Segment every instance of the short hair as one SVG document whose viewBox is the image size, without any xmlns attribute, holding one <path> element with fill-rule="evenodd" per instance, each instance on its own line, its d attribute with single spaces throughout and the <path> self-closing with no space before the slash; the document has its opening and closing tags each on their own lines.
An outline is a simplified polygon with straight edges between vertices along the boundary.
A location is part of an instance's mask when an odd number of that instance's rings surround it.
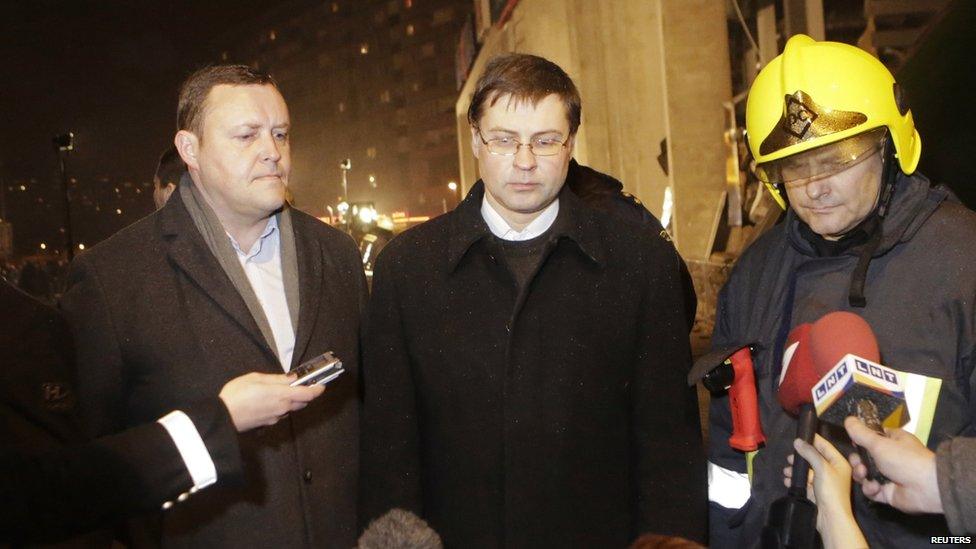
<svg viewBox="0 0 976 549">
<path fill-rule="evenodd" d="M 270 85 L 278 88 L 277 83 L 270 75 L 246 65 L 213 65 L 197 70 L 186 79 L 181 86 L 179 96 L 177 116 L 177 130 L 187 130 L 202 138 L 202 114 L 206 99 L 214 86 L 221 85 L 241 86 L 246 85 Z"/>
<path fill-rule="evenodd" d="M 183 173 L 186 171 L 186 167 L 175 146 L 176 145 L 172 145 L 163 151 L 159 158 L 154 178 L 160 188 L 164 188 L 171 183 L 178 187 Z"/>
<path fill-rule="evenodd" d="M 562 68 L 547 59 L 534 55 L 513 53 L 494 57 L 487 65 L 483 73 L 477 82 L 468 111 L 468 120 L 471 125 L 477 126 L 484 112 L 486 102 L 491 107 L 501 97 L 507 95 L 516 101 L 528 101 L 535 105 L 549 95 L 556 94 L 561 98 L 565 106 L 571 134 L 575 134 L 580 124 L 581 116 L 581 99 L 575 84 Z"/>
</svg>

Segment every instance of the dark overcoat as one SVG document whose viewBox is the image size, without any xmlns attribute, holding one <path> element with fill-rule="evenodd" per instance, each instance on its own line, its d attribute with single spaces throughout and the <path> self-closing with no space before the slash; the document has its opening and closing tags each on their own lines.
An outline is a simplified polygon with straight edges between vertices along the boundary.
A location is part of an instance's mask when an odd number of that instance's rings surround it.
<svg viewBox="0 0 976 549">
<path fill-rule="evenodd" d="M 282 368 L 240 296 L 199 233 L 181 200 L 176 200 L 78 257 L 71 268 L 70 285 L 62 304 L 75 330 L 79 370 L 78 381 L 82 412 L 96 436 L 157 419 L 193 401 L 216 395 L 228 380 L 251 371 L 282 373 Z M 240 441 L 247 485 L 242 488 L 209 487 L 162 514 L 160 524 L 163 545 L 205 547 L 351 547 L 355 542 L 358 459 L 358 322 L 367 292 L 357 248 L 348 236 L 297 210 L 292 213 L 298 264 L 300 311 L 292 366 L 330 349 L 345 362 L 348 373 L 305 409 L 287 416 L 275 425 L 242 434 Z"/>
<path fill-rule="evenodd" d="M 78 416 L 73 374 L 73 350 L 69 328 L 58 311 L 0 280 L 0 544 L 62 541 L 72 535 L 107 524 L 113 517 L 158 506 L 166 499 L 173 499 L 193 485 L 190 476 L 169 434 L 155 422 L 86 445 Z M 223 483 L 239 477 L 240 461 L 234 430 L 226 409 L 213 397 L 186 410 L 207 445 L 220 446 L 227 451 L 212 456 Z M 71 547 L 107 542 L 107 531 L 72 540 Z"/>
<path fill-rule="evenodd" d="M 567 188 L 560 195 L 560 231 L 552 231 L 541 266 L 521 293 L 480 213 L 484 187 L 479 182 L 456 210 L 398 236 L 378 258 L 364 341 L 364 396 L 361 519 L 368 520 L 398 505 L 423 515 L 452 547 L 625 547 L 641 532 L 656 532 L 703 539 L 705 525 L 705 468 L 694 392 L 684 382 L 690 358 L 676 253 L 658 234 L 582 205 Z"/>
</svg>

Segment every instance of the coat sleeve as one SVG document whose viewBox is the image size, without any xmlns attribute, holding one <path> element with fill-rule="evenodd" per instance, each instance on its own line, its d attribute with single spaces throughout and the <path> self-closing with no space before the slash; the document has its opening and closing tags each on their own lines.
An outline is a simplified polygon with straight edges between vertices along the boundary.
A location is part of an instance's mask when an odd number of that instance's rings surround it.
<svg viewBox="0 0 976 549">
<path fill-rule="evenodd" d="M 690 349 L 676 253 L 662 245 L 654 261 L 648 261 L 650 272 L 641 306 L 636 359 L 633 372 L 632 403 L 633 446 L 636 451 L 638 533 L 653 533 L 679 536 L 704 542 L 706 527 L 706 473 L 696 392 L 684 382 L 691 363 Z"/>
<path fill-rule="evenodd" d="M 751 494 L 751 486 L 748 474 L 745 454 L 730 447 L 728 442 L 733 430 L 728 393 L 710 394 L 708 429 L 709 538 L 712 547 L 721 548 L 739 547 L 740 528 L 733 527 L 734 516 L 747 502 Z M 739 344 L 736 340 L 732 304 L 737 297 L 737 287 L 734 275 L 719 293 L 714 331 L 712 337 L 712 348 L 717 349 Z"/>
<path fill-rule="evenodd" d="M 940 496 L 947 522 L 952 533 L 960 536 L 976 532 L 976 438 L 958 437 L 941 443 L 936 452 L 936 470 Z"/>
<path fill-rule="evenodd" d="M 364 325 L 363 368 L 363 405 L 361 431 L 360 520 L 362 527 L 393 508 L 401 508 L 422 516 L 422 504 L 419 432 L 414 383 L 398 299 L 390 253 L 382 253 L 378 259 L 374 273 L 372 292 Z"/>
<path fill-rule="evenodd" d="M 181 456 L 166 430 L 158 423 L 151 423 L 81 445 L 39 454 L 4 448 L 0 455 L 0 542 L 15 543 L 51 542 L 107 524 L 120 517 L 135 512 L 157 510 L 164 501 L 173 500 L 194 485 Z M 201 402 L 185 410 L 203 439 L 217 467 L 218 480 L 221 484 L 236 483 L 242 479 L 242 468 L 233 425 L 225 407 L 215 398 L 210 401 Z"/>
<path fill-rule="evenodd" d="M 127 374 L 125 370 L 116 328 L 111 317 L 106 297 L 94 266 L 84 254 L 72 261 L 68 289 L 59 304 L 71 325 L 76 349 L 76 375 L 81 415 L 91 437 L 119 432 L 125 428 L 124 398 Z"/>
</svg>

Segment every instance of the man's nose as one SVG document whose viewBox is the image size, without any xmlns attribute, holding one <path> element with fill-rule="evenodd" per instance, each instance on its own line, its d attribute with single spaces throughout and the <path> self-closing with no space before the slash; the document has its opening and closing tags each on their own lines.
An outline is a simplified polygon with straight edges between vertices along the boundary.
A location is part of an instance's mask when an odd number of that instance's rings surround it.
<svg viewBox="0 0 976 549">
<path fill-rule="evenodd" d="M 815 200 L 827 195 L 830 193 L 830 188 L 828 180 L 830 178 L 822 178 L 810 181 L 804 185 L 804 189 L 806 194 L 810 199 Z"/>
<path fill-rule="evenodd" d="M 529 144 L 521 144 L 516 152 L 514 159 L 514 164 L 518 169 L 525 170 L 533 170 L 537 165 L 537 160 Z"/>
<path fill-rule="evenodd" d="M 262 140 L 262 160 L 264 161 L 277 163 L 281 159 L 280 144 L 275 138 L 274 134 L 267 134 Z"/>
</svg>

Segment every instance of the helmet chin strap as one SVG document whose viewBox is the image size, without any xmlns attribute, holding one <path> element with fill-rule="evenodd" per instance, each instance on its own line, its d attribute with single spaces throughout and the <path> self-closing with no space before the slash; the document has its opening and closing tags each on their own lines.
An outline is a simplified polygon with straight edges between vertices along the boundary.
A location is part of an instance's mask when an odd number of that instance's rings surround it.
<svg viewBox="0 0 976 549">
<path fill-rule="evenodd" d="M 853 272 L 848 297 L 850 306 L 856 308 L 864 308 L 867 304 L 865 289 L 867 272 L 873 255 L 880 246 L 883 236 L 883 226 L 882 222 L 890 206 L 894 191 L 895 183 L 900 166 L 897 162 L 892 138 L 890 134 L 885 138 L 882 155 L 883 167 L 881 177 L 878 205 L 874 213 L 869 214 L 868 223 L 874 225 L 869 228 L 870 234 L 870 239 L 861 249 L 858 255 L 858 261 Z"/>
<path fill-rule="evenodd" d="M 892 136 L 889 132 L 885 139 L 882 156 L 883 167 L 881 177 L 881 182 L 877 212 L 878 216 L 883 219 L 887 213 L 894 191 L 895 182 L 900 168 L 896 158 Z"/>
</svg>

